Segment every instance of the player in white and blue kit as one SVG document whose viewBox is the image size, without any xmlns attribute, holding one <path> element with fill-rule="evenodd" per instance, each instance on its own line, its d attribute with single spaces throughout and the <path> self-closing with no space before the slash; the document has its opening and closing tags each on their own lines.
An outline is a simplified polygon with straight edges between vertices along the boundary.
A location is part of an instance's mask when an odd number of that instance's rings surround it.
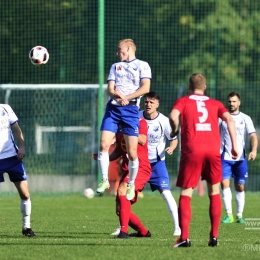
<svg viewBox="0 0 260 260">
<path fill-rule="evenodd" d="M 168 117 L 164 116 L 164 115 L 157 111 L 159 104 L 160 96 L 155 92 L 152 91 L 144 95 L 144 111 L 139 112 L 140 117 L 145 119 L 148 124 L 148 153 L 149 159 L 152 169 L 152 173 L 151 177 L 149 181 L 152 191 L 158 190 L 165 201 L 167 205 L 168 210 L 173 220 L 174 224 L 174 236 L 179 236 L 181 232 L 180 230 L 178 216 L 178 210 L 176 202 L 170 190 L 170 183 L 169 176 L 165 161 L 165 151 L 170 155 L 172 154 L 178 143 L 177 137 L 171 138 L 170 134 L 172 130 L 169 121 Z M 166 148 L 166 142 L 167 138 L 170 142 L 170 146 Z"/>
<path fill-rule="evenodd" d="M 248 167 L 246 154 L 245 147 L 245 139 L 246 133 L 250 136 L 251 142 L 251 151 L 248 156 L 248 160 L 254 160 L 257 154 L 258 140 L 257 134 L 251 118 L 247 115 L 239 111 L 240 102 L 240 98 L 239 94 L 232 92 L 227 96 L 228 102 L 228 109 L 235 122 L 236 127 L 237 139 L 237 147 L 239 152 L 239 156 L 236 160 L 232 159 L 231 150 L 231 141 L 228 132 L 226 122 L 220 121 L 221 144 L 222 162 L 222 174 L 223 176 L 221 186 L 222 187 L 223 201 L 226 212 L 226 215 L 222 221 L 222 223 L 230 223 L 234 222 L 232 211 L 232 195 L 230 187 L 230 178 L 233 176 L 236 193 L 236 203 L 237 207 L 236 220 L 237 223 L 245 223 L 245 222 L 242 216 L 244 208 L 245 202 L 245 193 L 244 188 L 245 182 L 248 177 Z"/>
<path fill-rule="evenodd" d="M 21 200 L 20 204 L 20 208 L 22 215 L 22 234 L 28 237 L 35 237 L 36 235 L 31 228 L 30 224 L 31 207 L 31 203 L 26 174 L 22 160 L 24 158 L 25 152 L 24 140 L 22 132 L 18 124 L 18 119 L 10 106 L 6 104 L 0 104 L 0 182 L 4 182 L 4 178 L 3 174 L 7 173 L 11 182 L 13 182 L 19 193 Z M 13 133 L 18 143 L 18 148 L 15 143 Z"/>
<path fill-rule="evenodd" d="M 151 79 L 151 68 L 147 62 L 137 59 L 135 55 L 136 49 L 136 45 L 132 39 L 124 39 L 119 41 L 118 46 L 117 54 L 121 62 L 116 63 L 111 66 L 109 75 L 107 80 L 108 84 L 107 92 L 110 97 L 101 126 L 100 149 L 98 155 L 98 162 L 99 168 L 102 174 L 103 180 L 99 185 L 97 189 L 97 193 L 102 193 L 109 188 L 108 176 L 109 156 L 108 151 L 114 137 L 115 133 L 117 133 L 120 125 L 125 140 L 127 152 L 129 159 L 129 174 L 130 176 L 126 196 L 128 200 L 132 200 L 135 195 L 134 181 L 138 171 L 139 163 L 137 155 L 137 150 L 139 130 L 139 105 L 141 96 L 149 92 Z"/>
</svg>

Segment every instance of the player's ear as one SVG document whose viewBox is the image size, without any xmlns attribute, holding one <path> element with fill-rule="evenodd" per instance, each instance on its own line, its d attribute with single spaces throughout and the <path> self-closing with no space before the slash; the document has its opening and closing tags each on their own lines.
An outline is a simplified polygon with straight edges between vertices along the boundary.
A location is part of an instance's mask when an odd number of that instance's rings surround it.
<svg viewBox="0 0 260 260">
<path fill-rule="evenodd" d="M 205 90 L 206 90 L 207 86 L 205 84 L 204 89 Z"/>
</svg>

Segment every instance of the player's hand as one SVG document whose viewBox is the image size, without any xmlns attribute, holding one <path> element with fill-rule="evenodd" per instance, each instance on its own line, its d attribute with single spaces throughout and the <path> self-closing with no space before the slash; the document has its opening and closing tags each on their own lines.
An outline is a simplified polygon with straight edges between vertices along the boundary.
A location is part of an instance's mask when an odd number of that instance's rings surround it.
<svg viewBox="0 0 260 260">
<path fill-rule="evenodd" d="M 115 99 L 117 103 L 118 103 L 122 106 L 125 106 L 129 104 L 129 101 L 126 99 L 122 100 L 124 99 L 118 98 L 116 99 Z"/>
<path fill-rule="evenodd" d="M 232 159 L 237 159 L 238 158 L 238 154 L 239 154 L 237 150 L 238 149 L 232 149 L 234 148 L 231 149 Z"/>
<path fill-rule="evenodd" d="M 117 97 L 122 98 L 120 99 L 125 99 L 125 97 L 121 91 L 117 89 L 115 89 L 114 92 L 114 96 Z"/>
<path fill-rule="evenodd" d="M 172 131 L 170 135 L 171 138 L 173 138 L 179 134 L 179 131 Z"/>
<path fill-rule="evenodd" d="M 22 160 L 24 158 L 25 154 L 25 149 L 23 148 L 19 148 L 17 155 L 18 160 Z"/>
<path fill-rule="evenodd" d="M 255 160 L 257 153 L 255 152 L 250 152 L 248 156 L 248 160 L 250 161 L 251 160 Z"/>
<path fill-rule="evenodd" d="M 168 147 L 164 150 L 170 155 L 172 154 L 174 149 L 170 148 L 172 147 Z"/>
<path fill-rule="evenodd" d="M 117 102 L 123 106 L 125 106 L 129 104 L 129 102 L 120 90 L 116 89 L 115 88 L 114 95 L 115 97 L 119 97 L 121 99 L 117 101 Z"/>
<path fill-rule="evenodd" d="M 92 154 L 92 158 L 95 160 L 99 159 L 98 158 L 98 154 L 96 153 L 94 154 Z"/>
</svg>

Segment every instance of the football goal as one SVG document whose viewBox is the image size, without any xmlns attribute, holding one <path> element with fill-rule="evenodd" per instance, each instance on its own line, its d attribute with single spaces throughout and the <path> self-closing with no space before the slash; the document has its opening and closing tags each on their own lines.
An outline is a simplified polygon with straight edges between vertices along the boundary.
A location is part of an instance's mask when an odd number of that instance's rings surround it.
<svg viewBox="0 0 260 260">
<path fill-rule="evenodd" d="M 44 175 L 47 183 L 51 179 L 59 186 L 56 182 L 65 182 L 66 178 L 71 184 L 67 183 L 63 183 L 63 187 L 67 187 L 66 191 L 79 190 L 83 188 L 95 186 L 92 183 L 86 183 L 89 179 L 96 180 L 97 165 L 91 155 L 97 151 L 98 126 L 97 123 L 97 99 L 99 84 L 90 85 L 78 84 L 0 84 L 1 103 L 9 104 L 13 109 L 19 119 L 19 124 L 24 134 L 26 147 L 26 157 L 24 161 L 27 173 L 30 178 L 42 180 Z M 29 186 L 46 186 L 41 183 Z M 79 185 L 75 184 L 78 179 Z"/>
</svg>

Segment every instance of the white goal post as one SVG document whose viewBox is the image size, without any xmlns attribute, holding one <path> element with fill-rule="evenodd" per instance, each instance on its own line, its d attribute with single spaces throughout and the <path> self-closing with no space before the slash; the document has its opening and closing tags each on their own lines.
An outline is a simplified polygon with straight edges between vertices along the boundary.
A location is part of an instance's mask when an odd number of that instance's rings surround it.
<svg viewBox="0 0 260 260">
<path fill-rule="evenodd" d="M 96 89 L 100 88 L 98 84 L 0 84 L 0 89 L 6 90 L 5 97 L 5 104 L 9 104 L 9 100 L 11 95 L 12 90 L 52 90 L 56 89 L 61 90 L 69 90 L 67 89 L 73 90 Z M 57 126 L 47 126 L 35 125 L 35 130 L 36 154 L 40 154 L 48 152 L 48 145 L 44 144 L 43 133 L 53 132 L 92 132 L 92 126 L 61 126 L 63 127 Z M 103 87 L 104 89 L 108 86 L 104 83 Z"/>
<path fill-rule="evenodd" d="M 11 105 L 18 117 L 25 137 L 27 157 L 26 158 L 26 171 L 30 174 L 31 191 L 58 192 L 77 192 L 83 190 L 87 187 L 96 187 L 97 162 L 92 159 L 91 155 L 97 151 L 98 147 L 98 134 L 99 128 L 97 120 L 98 103 L 97 101 L 99 84 L 0 84 L 1 102 Z M 6 187 L 1 187 L 6 191 L 11 191 L 13 187 L 7 185 Z M 107 98 L 106 91 L 104 91 L 104 102 Z M 104 90 L 107 88 L 107 83 L 103 85 Z"/>
<path fill-rule="evenodd" d="M 9 98 L 12 90 L 38 90 L 43 89 L 41 90 L 48 89 L 73 89 L 98 89 L 100 85 L 96 84 L 0 84 L 0 89 L 7 90 L 6 94 L 5 95 L 5 103 L 8 104 Z M 104 84 L 103 87 L 105 89 L 107 88 L 107 84 Z"/>
</svg>

